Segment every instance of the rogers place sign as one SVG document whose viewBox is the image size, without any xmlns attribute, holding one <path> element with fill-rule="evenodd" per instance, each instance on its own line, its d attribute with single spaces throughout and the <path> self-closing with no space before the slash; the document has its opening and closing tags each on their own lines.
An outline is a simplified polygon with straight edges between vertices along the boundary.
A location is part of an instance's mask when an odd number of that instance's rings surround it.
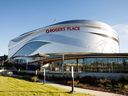
<svg viewBox="0 0 128 96">
<path fill-rule="evenodd" d="M 46 29 L 46 33 L 54 32 L 65 31 L 76 31 L 80 30 L 80 26 L 68 26 L 66 27 L 55 27 Z"/>
</svg>

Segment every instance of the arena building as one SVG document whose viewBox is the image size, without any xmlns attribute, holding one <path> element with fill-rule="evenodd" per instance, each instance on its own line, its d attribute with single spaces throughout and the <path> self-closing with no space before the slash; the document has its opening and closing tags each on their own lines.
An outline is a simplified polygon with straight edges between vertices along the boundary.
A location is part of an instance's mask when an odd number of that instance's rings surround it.
<svg viewBox="0 0 128 96">
<path fill-rule="evenodd" d="M 30 62 L 29 64 L 44 64 L 48 63 L 49 64 L 48 69 L 50 73 L 50 71 L 61 72 L 67 72 L 71 71 L 71 66 L 74 66 L 76 72 L 80 72 L 82 74 L 86 72 L 111 73 L 127 73 L 128 71 L 128 54 L 124 53 L 119 53 L 119 39 L 117 33 L 108 25 L 104 23 L 98 21 L 84 20 L 70 20 L 72 21 L 67 21 L 61 22 L 54 24 L 41 28 L 25 33 L 11 40 L 9 44 L 9 58 L 15 58 L 16 61 L 21 63 L 25 63 L 26 62 L 26 57 L 29 57 L 29 60 L 27 60 L 27 63 Z M 39 53 L 43 54 L 44 55 L 45 53 L 45 59 L 42 55 L 43 58 L 41 60 Z M 38 56 L 36 55 L 34 54 L 38 54 Z"/>
<path fill-rule="evenodd" d="M 48 54 L 49 53 L 71 53 L 82 52 L 101 53 L 118 53 L 119 51 L 119 41 L 117 33 L 108 25 L 101 22 L 96 21 L 84 20 L 74 20 L 70 21 L 67 21 L 58 23 L 45 27 L 34 30 L 23 34 L 11 40 L 9 44 L 9 57 L 20 56 L 24 55 L 28 56 L 32 54 L 34 54 L 40 52 Z"/>
</svg>

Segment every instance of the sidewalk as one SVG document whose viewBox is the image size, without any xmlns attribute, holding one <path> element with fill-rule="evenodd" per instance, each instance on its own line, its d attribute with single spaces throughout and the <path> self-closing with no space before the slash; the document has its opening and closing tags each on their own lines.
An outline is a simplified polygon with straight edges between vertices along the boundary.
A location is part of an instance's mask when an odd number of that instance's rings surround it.
<svg viewBox="0 0 128 96">
<path fill-rule="evenodd" d="M 85 89 L 74 87 L 74 91 L 80 93 L 84 93 L 96 96 L 124 96 L 126 95 L 116 94 L 107 92 L 97 91 L 86 89 Z M 71 87 L 69 86 L 58 84 L 53 83 L 49 82 L 46 83 L 53 86 L 54 86 L 63 88 L 69 90 L 71 90 Z"/>
</svg>

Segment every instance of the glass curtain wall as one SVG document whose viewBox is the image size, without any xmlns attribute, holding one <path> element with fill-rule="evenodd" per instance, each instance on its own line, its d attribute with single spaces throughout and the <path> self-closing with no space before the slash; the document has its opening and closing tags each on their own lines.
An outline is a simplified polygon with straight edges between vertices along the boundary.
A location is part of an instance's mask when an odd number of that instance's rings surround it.
<svg viewBox="0 0 128 96">
<path fill-rule="evenodd" d="M 62 63 L 63 65 L 63 70 L 66 71 L 71 71 L 71 66 L 74 66 L 74 71 L 79 72 L 105 72 L 109 73 L 107 72 L 114 73 L 128 73 L 128 58 L 124 57 L 123 58 L 121 57 L 115 57 L 117 58 L 113 57 L 114 58 L 110 57 L 105 58 L 103 57 L 88 57 L 84 58 L 76 59 L 68 60 L 64 60 L 64 62 L 52 62 L 52 63 L 49 69 L 53 69 L 50 71 L 62 71 Z"/>
</svg>

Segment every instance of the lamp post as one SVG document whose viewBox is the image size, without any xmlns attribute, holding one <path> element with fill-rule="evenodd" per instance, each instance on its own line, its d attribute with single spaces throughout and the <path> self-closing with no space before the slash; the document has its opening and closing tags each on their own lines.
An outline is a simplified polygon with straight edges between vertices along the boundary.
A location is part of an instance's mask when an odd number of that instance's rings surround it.
<svg viewBox="0 0 128 96">
<path fill-rule="evenodd" d="M 74 67 L 72 65 L 71 69 L 72 79 L 72 88 L 71 93 L 75 92 L 74 91 Z"/>
</svg>

